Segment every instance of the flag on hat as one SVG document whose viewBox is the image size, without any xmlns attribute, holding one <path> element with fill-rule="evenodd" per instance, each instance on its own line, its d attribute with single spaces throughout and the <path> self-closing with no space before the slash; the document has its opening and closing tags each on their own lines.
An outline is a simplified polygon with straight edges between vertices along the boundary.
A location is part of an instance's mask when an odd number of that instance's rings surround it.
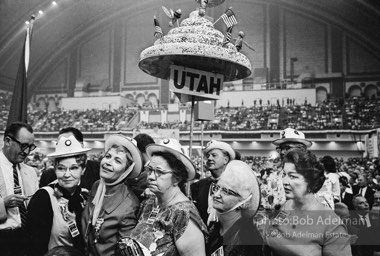
<svg viewBox="0 0 380 256">
<path fill-rule="evenodd" d="M 163 33 L 158 21 L 157 20 L 155 16 L 154 17 L 154 23 L 155 29 L 154 36 L 157 38 L 161 38 L 163 35 Z"/>
<path fill-rule="evenodd" d="M 225 11 L 225 12 L 221 17 L 224 22 L 225 23 L 227 27 L 231 27 L 236 24 L 238 23 L 234 13 L 231 8 L 230 6 L 230 8 Z"/>
<path fill-rule="evenodd" d="M 233 26 L 229 27 L 228 26 L 226 33 L 224 37 L 223 44 L 224 47 L 227 43 L 229 43 L 232 37 L 232 32 Z"/>
</svg>

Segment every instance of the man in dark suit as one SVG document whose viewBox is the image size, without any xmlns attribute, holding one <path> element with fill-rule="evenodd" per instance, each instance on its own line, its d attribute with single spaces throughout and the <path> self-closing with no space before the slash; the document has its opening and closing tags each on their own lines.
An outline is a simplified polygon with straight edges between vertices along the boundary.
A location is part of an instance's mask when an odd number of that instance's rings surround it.
<svg viewBox="0 0 380 256">
<path fill-rule="evenodd" d="M 206 225 L 209 215 L 213 210 L 211 203 L 212 201 L 210 188 L 213 183 L 217 181 L 222 173 L 223 173 L 226 166 L 230 161 L 235 159 L 235 152 L 233 148 L 227 143 L 219 141 L 210 141 L 207 145 L 203 152 L 205 154 L 206 164 L 206 168 L 210 171 L 212 176 L 201 180 L 191 185 L 191 197 L 199 212 L 201 217 Z"/>
<path fill-rule="evenodd" d="M 352 252 L 353 256 L 362 256 L 373 255 L 374 250 L 377 244 L 379 244 L 378 240 L 379 230 L 379 225 L 378 221 L 375 221 L 369 213 L 370 213 L 369 205 L 366 198 L 358 194 L 354 196 L 353 204 L 355 211 L 351 212 L 351 221 L 350 221 L 353 233 L 353 234 L 357 235 L 358 238 L 355 244 L 352 245 Z"/>
<path fill-rule="evenodd" d="M 362 174 L 360 176 L 359 174 L 357 181 L 357 185 L 353 186 L 353 194 L 355 195 L 359 194 L 367 199 L 368 205 L 369 203 L 369 207 L 371 210 L 374 200 L 374 192 L 375 192 L 372 188 L 368 186 L 368 181 L 366 176 Z"/>
<path fill-rule="evenodd" d="M 80 183 L 81 188 L 88 189 L 86 190 L 90 191 L 94 182 L 100 179 L 99 173 L 100 169 L 100 162 L 93 160 L 87 160 L 85 169 L 83 174 L 81 178 L 81 185 Z M 68 137 L 72 135 L 83 145 L 83 136 L 82 132 L 77 129 L 73 127 L 68 127 L 61 129 L 59 133 L 58 140 L 62 137 Z M 44 170 L 41 175 L 40 182 L 39 186 L 42 187 L 47 185 L 56 179 L 55 168 L 49 168 L 51 169 Z"/>
</svg>

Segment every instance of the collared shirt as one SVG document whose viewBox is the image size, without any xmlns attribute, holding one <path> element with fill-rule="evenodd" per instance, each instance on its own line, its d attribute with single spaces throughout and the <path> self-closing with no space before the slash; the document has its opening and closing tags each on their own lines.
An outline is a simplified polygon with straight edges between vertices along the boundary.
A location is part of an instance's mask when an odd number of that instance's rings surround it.
<svg viewBox="0 0 380 256">
<path fill-rule="evenodd" d="M 8 195 L 14 194 L 14 184 L 13 169 L 13 165 L 6 157 L 2 151 L 0 153 L 0 166 L 4 180 L 5 188 L 1 187 L 2 194 L 5 192 L 6 197 Z M 13 229 L 21 227 L 21 220 L 18 207 L 7 208 L 7 219 L 4 223 L 0 224 L 0 230 L 9 229 Z M 24 194 L 23 184 L 20 173 L 19 167 L 17 168 L 19 179 L 19 183 L 22 190 L 22 194 Z"/>
<path fill-rule="evenodd" d="M 367 189 L 367 185 L 366 187 L 360 188 L 359 193 L 360 194 L 364 197 Z"/>
</svg>

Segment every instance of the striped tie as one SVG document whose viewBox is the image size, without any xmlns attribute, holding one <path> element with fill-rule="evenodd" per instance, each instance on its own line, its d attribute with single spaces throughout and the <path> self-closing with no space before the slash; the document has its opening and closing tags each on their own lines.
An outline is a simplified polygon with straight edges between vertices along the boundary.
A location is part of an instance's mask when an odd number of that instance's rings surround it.
<svg viewBox="0 0 380 256">
<path fill-rule="evenodd" d="M 16 165 L 13 165 L 13 169 L 14 185 L 14 193 L 17 194 L 21 195 L 22 193 L 22 191 L 19 182 L 18 174 Z M 27 211 L 25 206 L 24 203 L 20 206 L 19 207 L 19 211 L 21 219 L 21 226 L 25 228 L 26 220 Z"/>
</svg>

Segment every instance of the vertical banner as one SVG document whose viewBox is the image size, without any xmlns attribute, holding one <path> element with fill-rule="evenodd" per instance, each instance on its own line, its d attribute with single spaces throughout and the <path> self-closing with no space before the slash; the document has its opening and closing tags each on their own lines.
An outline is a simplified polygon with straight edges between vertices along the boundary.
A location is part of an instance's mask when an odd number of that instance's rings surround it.
<svg viewBox="0 0 380 256">
<path fill-rule="evenodd" d="M 29 21 L 26 25 L 26 34 L 17 74 L 13 91 L 12 99 L 7 123 L 7 127 L 12 123 L 18 121 L 27 123 L 27 106 L 28 102 L 27 93 L 27 75 L 29 63 L 30 55 L 30 48 L 32 32 L 33 23 L 35 18 L 33 15 Z"/>
</svg>

